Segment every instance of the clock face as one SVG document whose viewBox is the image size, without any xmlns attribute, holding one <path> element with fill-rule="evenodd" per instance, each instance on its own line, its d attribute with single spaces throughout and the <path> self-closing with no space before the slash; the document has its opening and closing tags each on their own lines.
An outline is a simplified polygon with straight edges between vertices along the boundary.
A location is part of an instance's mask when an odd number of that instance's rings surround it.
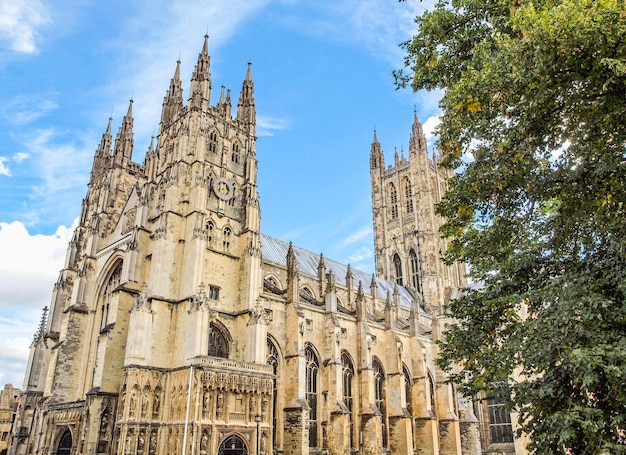
<svg viewBox="0 0 626 455">
<path fill-rule="evenodd" d="M 220 177 L 215 179 L 213 183 L 213 190 L 219 198 L 225 201 L 230 200 L 233 196 L 234 191 L 232 182 L 226 179 Z"/>
</svg>

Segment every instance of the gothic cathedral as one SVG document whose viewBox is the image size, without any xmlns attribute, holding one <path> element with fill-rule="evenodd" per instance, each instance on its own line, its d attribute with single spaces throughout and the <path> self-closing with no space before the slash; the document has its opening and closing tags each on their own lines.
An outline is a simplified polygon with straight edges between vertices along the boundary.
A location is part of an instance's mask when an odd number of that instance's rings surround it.
<svg viewBox="0 0 626 455">
<path fill-rule="evenodd" d="M 13 430 L 11 454 L 222 455 L 481 454 L 480 428 L 471 403 L 459 396 L 434 361 L 437 356 L 436 341 L 452 322 L 443 315 L 442 307 L 465 283 L 463 264 L 445 265 L 440 258 L 445 246 L 437 231 L 441 221 L 433 209 L 445 190 L 448 176 L 427 153 L 425 136 L 416 115 L 413 121 L 408 159 L 397 155 L 387 167 L 375 132 L 370 154 L 376 273 L 369 274 L 261 233 L 257 178 L 254 85 L 249 63 L 235 110 L 228 89 L 213 106 L 207 36 L 191 79 L 188 103 L 184 104 L 179 63 L 164 100 L 157 142 L 149 145 L 143 165 L 133 162 L 132 101 L 113 140 L 110 120 L 96 151 L 78 225 L 47 309 L 31 346 L 23 396 Z"/>
</svg>

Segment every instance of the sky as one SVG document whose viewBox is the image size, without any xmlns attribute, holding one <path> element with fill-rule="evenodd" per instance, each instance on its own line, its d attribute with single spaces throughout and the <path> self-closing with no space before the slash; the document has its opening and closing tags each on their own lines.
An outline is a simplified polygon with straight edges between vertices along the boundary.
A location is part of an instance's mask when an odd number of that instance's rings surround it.
<svg viewBox="0 0 626 455">
<path fill-rule="evenodd" d="M 260 195 L 262 232 L 371 273 L 374 266 L 369 170 L 369 152 L 375 130 L 389 164 L 396 149 L 407 152 L 414 110 L 431 140 L 438 118 L 440 93 L 396 90 L 391 71 L 403 67 L 404 50 L 398 45 L 415 33 L 414 17 L 433 4 L 433 0 L 399 2 L 395 0 L 247 0 L 241 3 L 230 0 L 112 0 L 105 2 L 90 0 L 0 0 L 0 386 L 9 383 L 22 388 L 29 348 L 44 306 L 48 306 L 84 197 L 95 150 L 111 116 L 114 135 L 133 98 L 135 162 L 142 163 L 152 135 L 157 133 L 163 99 L 179 58 L 185 100 L 188 96 L 189 81 L 205 37 L 208 33 L 214 106 L 222 84 L 231 89 L 235 103 L 250 60 L 255 88 L 257 127 L 258 190 Z"/>
</svg>

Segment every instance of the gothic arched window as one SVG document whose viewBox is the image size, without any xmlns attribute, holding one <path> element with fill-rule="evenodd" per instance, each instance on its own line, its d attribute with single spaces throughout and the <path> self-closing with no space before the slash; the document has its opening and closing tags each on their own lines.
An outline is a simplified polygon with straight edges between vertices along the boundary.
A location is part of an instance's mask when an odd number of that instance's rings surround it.
<svg viewBox="0 0 626 455">
<path fill-rule="evenodd" d="M 395 274 L 395 282 L 399 285 L 403 285 L 403 281 L 402 266 L 400 258 L 398 254 L 396 253 L 393 257 L 393 263 Z"/>
<path fill-rule="evenodd" d="M 412 415 L 412 396 L 411 391 L 412 387 L 411 376 L 408 369 L 406 365 L 403 365 L 404 384 L 405 388 L 406 404 L 406 408 L 408 412 Z"/>
<path fill-rule="evenodd" d="M 216 153 L 218 148 L 217 135 L 218 134 L 214 131 L 209 132 L 208 144 L 207 148 L 209 152 Z"/>
<path fill-rule="evenodd" d="M 436 401 L 435 388 L 435 384 L 432 376 L 429 372 L 428 375 L 428 379 L 430 403 L 430 408 L 433 413 L 437 412 L 436 411 Z"/>
<path fill-rule="evenodd" d="M 415 251 L 412 248 L 409 253 L 410 273 L 411 280 L 411 284 L 415 290 L 417 290 L 420 294 L 422 293 L 421 282 L 421 272 L 419 260 Z"/>
<path fill-rule="evenodd" d="M 411 417 L 413 414 L 412 391 L 412 384 L 411 375 L 409 371 L 407 366 L 403 363 L 404 388 L 405 388 L 406 410 Z M 414 447 L 417 447 L 418 442 L 415 440 L 415 436 L 411 427 L 411 439 L 412 437 Z"/>
<path fill-rule="evenodd" d="M 105 286 L 102 291 L 101 306 L 101 314 L 100 329 L 101 331 L 105 329 L 109 322 L 109 311 L 113 293 L 118 287 L 121 281 L 122 261 L 119 261 L 111 273 Z"/>
<path fill-rule="evenodd" d="M 207 237 L 207 245 L 211 247 L 214 237 L 214 231 L 215 227 L 213 223 L 214 222 L 209 221 L 206 225 Z"/>
<path fill-rule="evenodd" d="M 310 408 L 309 421 L 309 447 L 315 448 L 319 446 L 319 434 L 318 436 L 319 426 L 318 404 L 319 396 L 318 392 L 319 388 L 319 379 L 318 375 L 319 371 L 319 361 L 312 347 L 308 345 L 305 350 L 306 360 L 306 400 Z"/>
<path fill-rule="evenodd" d="M 406 213 L 412 213 L 414 210 L 413 204 L 413 200 L 412 196 L 413 196 L 411 183 L 410 182 L 408 178 L 405 178 L 403 183 L 404 185 L 404 189 L 405 203 Z"/>
<path fill-rule="evenodd" d="M 354 448 L 354 405 L 353 396 L 354 374 L 354 366 L 348 353 L 344 351 L 342 354 L 342 391 L 344 403 L 349 411 L 350 435 L 350 447 Z"/>
<path fill-rule="evenodd" d="M 272 441 L 276 442 L 276 430 L 278 427 L 277 416 L 278 418 L 277 405 L 278 405 L 277 380 L 279 373 L 279 360 L 280 358 L 278 349 L 268 336 L 266 344 L 266 363 L 272 366 L 274 376 L 273 385 L 273 405 L 272 412 L 273 410 L 272 419 Z"/>
<path fill-rule="evenodd" d="M 208 355 L 213 357 L 228 358 L 229 356 L 229 345 L 227 335 L 215 324 L 211 323 L 210 326 L 209 338 Z"/>
<path fill-rule="evenodd" d="M 240 158 L 240 148 L 239 144 L 235 142 L 235 143 L 232 144 L 232 148 L 231 161 L 237 164 L 239 164 Z"/>
<path fill-rule="evenodd" d="M 232 232 L 231 228 L 227 226 L 227 227 L 224 228 L 223 233 L 223 247 L 224 251 L 228 251 L 230 247 Z"/>
<path fill-rule="evenodd" d="M 72 445 L 72 435 L 69 427 L 63 434 L 59 441 L 58 448 L 56 452 L 57 455 L 68 455 L 71 453 Z"/>
<path fill-rule="evenodd" d="M 378 359 L 374 359 L 372 364 L 374 375 L 374 381 L 375 403 L 381 414 L 383 448 L 387 448 L 387 443 L 388 439 L 387 434 L 387 418 L 385 402 L 385 374 L 381 363 Z"/>
<path fill-rule="evenodd" d="M 393 183 L 390 183 L 388 189 L 389 195 L 390 207 L 391 219 L 394 220 L 398 218 L 398 199 L 396 189 Z"/>
</svg>

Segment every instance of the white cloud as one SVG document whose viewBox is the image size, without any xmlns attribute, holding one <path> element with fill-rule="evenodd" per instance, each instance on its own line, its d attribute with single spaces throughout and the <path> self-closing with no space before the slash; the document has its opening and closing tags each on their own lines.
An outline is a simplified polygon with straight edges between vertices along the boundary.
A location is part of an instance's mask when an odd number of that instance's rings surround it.
<svg viewBox="0 0 626 455">
<path fill-rule="evenodd" d="M 6 163 L 13 162 L 18 164 L 22 163 L 25 159 L 29 157 L 28 153 L 17 152 L 10 158 L 4 156 L 0 156 L 0 175 L 4 175 L 10 177 L 12 176 L 11 172 L 9 168 Z"/>
<path fill-rule="evenodd" d="M 19 95 L 0 106 L 2 118 L 6 121 L 13 125 L 26 125 L 33 122 L 46 115 L 52 111 L 58 108 L 58 104 L 51 99 L 55 94 L 42 94 L 38 93 L 29 95 Z"/>
<path fill-rule="evenodd" d="M 20 163 L 21 163 L 30 156 L 28 153 L 20 152 L 18 152 L 14 154 L 12 158 L 12 161 L 19 164 Z"/>
<path fill-rule="evenodd" d="M 367 237 L 372 234 L 372 229 L 369 225 L 353 233 L 347 237 L 343 239 L 339 244 L 343 247 L 355 243 Z"/>
<path fill-rule="evenodd" d="M 373 252 L 371 248 L 365 246 L 360 248 L 351 254 L 348 258 L 348 262 L 352 264 L 358 263 L 362 261 L 373 257 Z"/>
<path fill-rule="evenodd" d="M 267 4 L 270 0 L 250 0 L 238 3 L 237 8 L 232 8 L 232 0 L 217 0 L 213 1 L 193 0 L 182 2 L 156 2 L 145 0 L 133 3 L 134 7 L 140 9 L 142 13 L 130 17 L 120 35 L 123 39 L 114 44 L 121 60 L 114 65 L 118 68 L 107 94 L 109 104 L 111 98 L 119 101 L 114 110 L 118 119 L 127 111 L 129 91 L 134 89 L 133 97 L 136 101 L 133 105 L 135 144 L 138 149 L 146 148 L 155 126 L 159 124 L 162 101 L 174 72 L 177 58 L 181 59 L 181 76 L 184 92 L 188 95 L 188 82 L 202 45 L 201 31 L 208 30 L 209 38 L 209 53 L 233 36 L 239 25 Z M 243 62 L 239 82 L 245 77 L 246 66 Z M 219 89 L 213 88 L 213 97 L 219 94 Z"/>
<path fill-rule="evenodd" d="M 6 157 L 2 156 L 0 156 L 0 175 L 11 176 L 11 174 L 9 169 L 5 164 L 10 160 Z"/>
<path fill-rule="evenodd" d="M 256 124 L 257 130 L 257 136 L 273 136 L 273 131 L 280 130 L 284 130 L 290 127 L 290 122 L 285 119 L 274 118 L 263 116 L 257 116 L 257 120 Z"/>
<path fill-rule="evenodd" d="M 79 135 L 75 133 L 63 132 L 52 129 L 28 130 L 29 137 L 25 137 L 26 133 L 22 133 L 21 141 L 24 151 L 15 153 L 13 161 L 18 162 L 28 157 L 33 159 L 28 161 L 33 168 L 32 174 L 38 178 L 29 188 L 30 196 L 26 199 L 19 215 L 14 215 L 12 219 L 28 220 L 29 224 L 35 223 L 49 216 L 57 216 L 61 213 L 78 213 L 81 198 L 84 194 L 84 186 L 89 176 L 88 172 L 93 150 L 83 145 L 87 142 L 93 143 L 93 137 L 83 138 L 84 132 Z"/>
<path fill-rule="evenodd" d="M 441 121 L 439 116 L 431 116 L 422 124 L 424 134 L 428 140 L 435 137 L 435 129 L 440 125 Z"/>
<path fill-rule="evenodd" d="M 0 222 L 0 251 L 2 251 L 2 261 L 0 261 L 0 308 L 40 308 L 48 304 L 53 285 L 63 265 L 68 243 L 71 238 L 73 229 L 63 226 L 59 226 L 53 235 L 30 235 L 25 226 L 20 222 L 15 221 L 11 223 Z"/>
<path fill-rule="evenodd" d="M 25 370 L 30 339 L 25 336 L 35 333 L 43 306 L 49 306 L 53 286 L 63 265 L 67 247 L 77 220 L 71 228 L 59 226 L 53 235 L 31 235 L 23 224 L 19 222 L 6 223 L 0 221 L 0 249 L 2 256 L 0 263 L 0 346 L 4 347 L 0 351 L 0 384 L 11 383 L 20 387 Z"/>
<path fill-rule="evenodd" d="M 39 33 L 40 28 L 50 23 L 51 20 L 48 9 L 45 3 L 39 0 L 14 0 L 0 2 L 0 46 L 7 47 L 14 52 L 30 54 L 37 52 L 36 39 Z"/>
<path fill-rule="evenodd" d="M 404 50 L 398 45 L 410 38 L 416 31 L 414 19 L 417 15 L 434 5 L 434 0 L 428 0 L 417 2 L 401 2 L 385 0 L 338 0 L 332 4 L 313 2 L 300 2 L 302 8 L 308 7 L 315 11 L 311 14 L 303 14 L 299 17 L 291 16 L 285 21 L 285 25 L 295 30 L 306 33 L 328 40 L 347 43 L 364 48 L 374 55 L 389 62 L 395 67 L 402 66 Z"/>
</svg>

